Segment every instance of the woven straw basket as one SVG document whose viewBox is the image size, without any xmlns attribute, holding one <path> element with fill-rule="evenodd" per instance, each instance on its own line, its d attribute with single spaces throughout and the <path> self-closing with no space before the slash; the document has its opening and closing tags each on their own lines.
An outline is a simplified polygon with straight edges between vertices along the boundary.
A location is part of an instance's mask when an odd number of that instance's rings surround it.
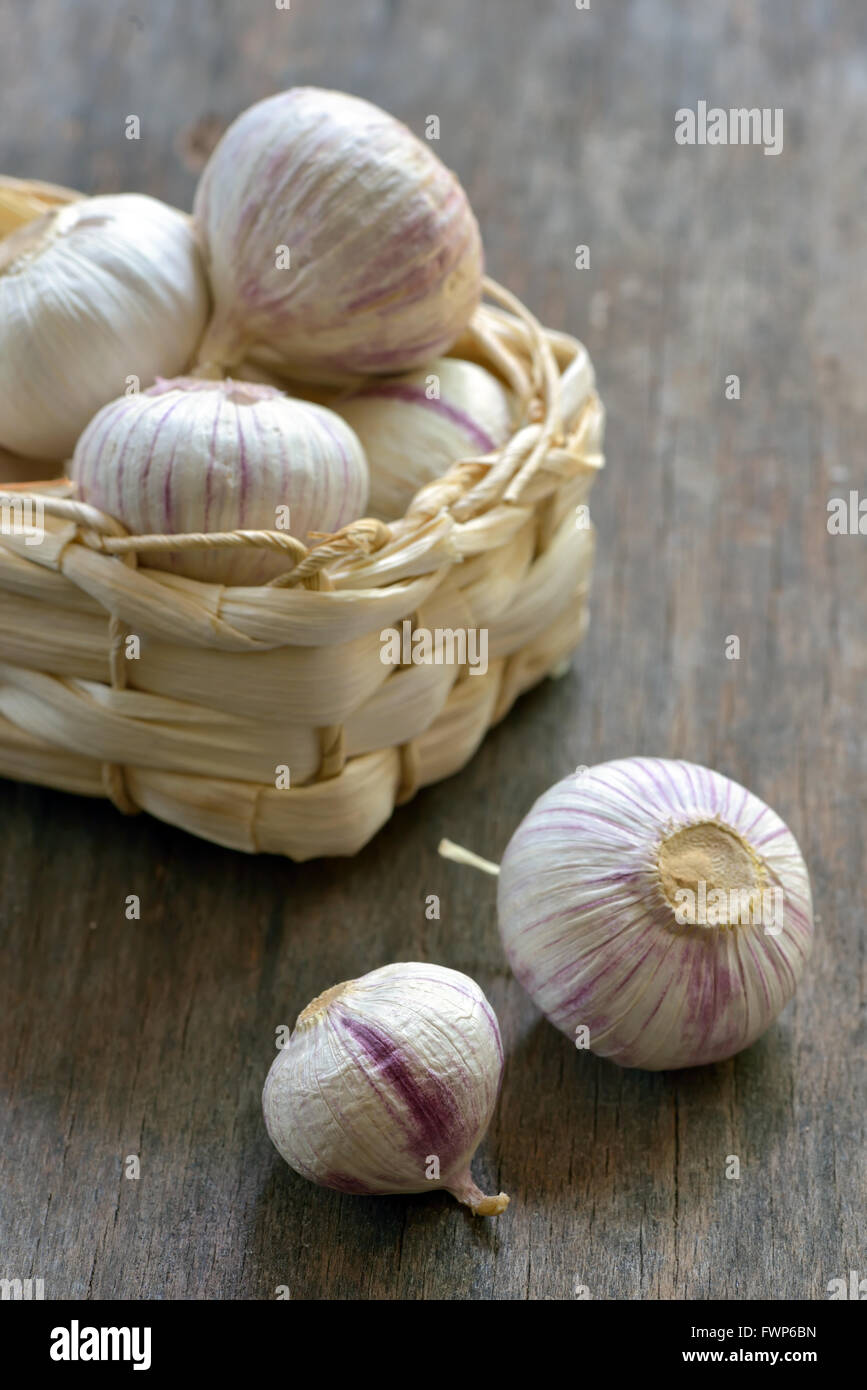
<svg viewBox="0 0 867 1390">
<path fill-rule="evenodd" d="M 357 852 L 416 789 L 457 772 L 521 692 L 564 665 L 583 635 L 594 542 L 584 503 L 602 461 L 603 410 L 586 350 L 569 336 L 543 329 L 512 295 L 486 280 L 486 300 L 453 353 L 481 363 L 510 384 L 519 405 L 512 439 L 493 455 L 454 462 L 447 474 L 419 490 L 403 519 L 390 525 L 366 518 L 308 548 L 283 532 L 231 533 L 201 537 L 131 537 L 115 519 L 77 501 L 68 481 L 32 482 L 35 466 L 0 453 L 0 775 L 109 799 L 126 814 L 140 809 L 226 847 L 284 854 L 296 860 Z M 196 582 L 147 565 L 149 552 L 206 545 L 267 547 L 285 552 L 286 573 L 260 588 L 233 588 Z M 407 618 L 416 629 L 487 629 L 488 665 L 484 675 L 453 664 L 388 666 L 381 659 L 383 629 L 400 629 Z M 78 194 L 51 186 L 0 179 L 0 235 Z M 23 505 L 45 516 L 41 542 L 12 523 Z M 138 636 L 139 658 L 130 659 L 129 635 Z M 63 470 L 56 461 L 40 473 L 53 478 Z"/>
</svg>

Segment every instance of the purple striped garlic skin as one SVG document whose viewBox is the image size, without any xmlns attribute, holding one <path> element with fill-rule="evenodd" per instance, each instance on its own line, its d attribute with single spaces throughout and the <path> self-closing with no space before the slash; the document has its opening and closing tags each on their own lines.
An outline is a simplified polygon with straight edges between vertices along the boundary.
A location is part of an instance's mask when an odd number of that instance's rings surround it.
<svg viewBox="0 0 867 1390">
<path fill-rule="evenodd" d="M 291 398 L 271 386 L 244 382 L 178 378 L 160 381 L 149 390 L 114 400 L 96 415 L 78 441 L 69 470 L 83 500 L 119 519 L 133 535 L 205 533 L 239 530 L 282 530 L 308 544 L 309 531 L 333 532 L 365 514 L 369 477 L 363 450 L 348 424 L 325 407 Z M 292 567 L 291 557 L 260 549 L 213 549 L 174 552 L 142 551 L 141 563 L 207 582 L 244 586 L 262 583 Z M 277 508 L 289 506 L 288 526 Z"/>
<path fill-rule="evenodd" d="M 358 392 L 334 402 L 334 407 L 356 432 L 367 455 L 371 476 L 370 513 L 381 520 L 394 520 L 403 516 L 418 489 L 445 473 L 458 460 L 486 455 L 506 442 L 512 429 L 512 401 L 509 393 L 496 377 L 475 363 L 449 357 L 436 359 L 416 372 L 371 383 Z"/>
<path fill-rule="evenodd" d="M 65 461 L 92 415 L 121 392 L 133 376 L 146 388 L 160 375 L 174 375 L 188 368 L 209 314 L 209 295 L 202 259 L 188 218 L 153 198 L 134 193 L 85 198 L 41 217 L 0 241 L 0 447 L 30 457 Z"/>
<path fill-rule="evenodd" d="M 446 1189 L 478 1215 L 497 1215 L 509 1204 L 507 1196 L 486 1197 L 471 1179 L 470 1162 L 490 1123 L 499 1093 L 503 1068 L 503 1050 L 496 1016 L 478 985 L 461 972 L 427 963 L 392 964 L 323 992 L 301 1013 L 289 1041 L 273 1061 L 263 1092 L 263 1109 L 269 1136 L 288 1165 L 308 1180 L 349 1194 L 378 1195 Z"/>
<path fill-rule="evenodd" d="M 722 1060 L 748 1046 L 765 1031 L 793 995 L 813 944 L 813 917 L 809 876 L 796 840 L 778 815 L 746 789 L 716 772 L 687 762 L 629 757 L 599 765 L 564 779 L 540 797 L 513 835 L 502 861 L 498 884 L 498 912 L 503 945 L 516 977 L 550 1021 L 575 1041 L 582 1025 L 589 1030 L 589 1050 L 623 1065 L 657 1070 L 687 1067 Z M 706 903 L 717 902 L 720 925 L 713 925 L 710 908 L 701 909 L 703 883 Z"/>
<path fill-rule="evenodd" d="M 295 87 L 257 103 L 242 114 L 224 134 L 204 170 L 195 196 L 194 215 L 215 296 L 214 318 L 200 348 L 200 360 L 231 366 L 242 356 L 280 357 L 284 373 L 301 380 L 344 381 L 358 375 L 404 372 L 448 350 L 467 325 L 481 298 L 483 255 L 478 227 L 462 187 L 429 147 L 397 120 L 368 102 L 340 92 Z"/>
</svg>

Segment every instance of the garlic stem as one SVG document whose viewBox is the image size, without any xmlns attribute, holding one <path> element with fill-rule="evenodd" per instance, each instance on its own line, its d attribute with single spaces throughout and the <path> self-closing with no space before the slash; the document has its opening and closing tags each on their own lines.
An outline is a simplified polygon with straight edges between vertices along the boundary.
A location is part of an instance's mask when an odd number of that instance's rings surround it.
<svg viewBox="0 0 867 1390">
<path fill-rule="evenodd" d="M 454 1183 L 449 1184 L 446 1189 L 460 1202 L 469 1207 L 475 1216 L 495 1216 L 501 1214 L 508 1207 L 510 1200 L 509 1196 L 502 1192 L 497 1195 L 485 1195 L 475 1183 L 468 1167 Z"/>
<path fill-rule="evenodd" d="M 209 325 L 198 347 L 193 375 L 200 376 L 227 376 L 244 358 L 247 348 L 240 333 L 215 318 Z"/>
<path fill-rule="evenodd" d="M 0 275 L 14 274 L 19 272 L 51 244 L 53 238 L 61 228 L 60 219 L 60 211 L 54 211 L 37 218 L 12 232 L 0 242 Z"/>
<path fill-rule="evenodd" d="M 215 361 L 207 361 L 203 362 L 197 360 L 197 364 L 191 369 L 188 375 L 192 378 L 204 380 L 222 380 L 227 377 L 227 373 L 221 364 Z"/>
<path fill-rule="evenodd" d="M 476 868 L 493 876 L 499 875 L 500 871 L 499 865 L 476 854 L 445 838 L 440 841 L 437 852 L 443 857 L 457 863 Z"/>
</svg>

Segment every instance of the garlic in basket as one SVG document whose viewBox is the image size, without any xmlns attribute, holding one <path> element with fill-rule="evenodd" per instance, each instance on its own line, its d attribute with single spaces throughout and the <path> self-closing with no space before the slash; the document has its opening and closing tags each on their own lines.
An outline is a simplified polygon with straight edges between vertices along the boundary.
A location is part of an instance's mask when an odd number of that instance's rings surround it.
<svg viewBox="0 0 867 1390">
<path fill-rule="evenodd" d="M 147 195 L 123 194 L 86 198 L 41 216 L 0 241 L 0 447 L 25 456 L 64 460 L 93 413 L 124 390 L 130 376 L 148 387 L 158 374 L 176 374 L 187 367 L 209 314 L 205 273 L 188 218 Z"/>
<path fill-rule="evenodd" d="M 514 974 L 545 1015 L 578 1045 L 626 1066 L 656 1070 L 688 1067 L 728 1058 L 759 1038 L 793 995 L 812 946 L 813 922 L 809 877 L 797 843 L 781 819 L 752 793 L 716 772 L 684 761 L 627 758 L 580 770 L 541 795 L 513 835 L 499 868 L 498 907 L 501 937 Z M 475 859 L 445 842 L 441 849 L 448 857 Z"/>
<path fill-rule="evenodd" d="M 272 1063 L 263 1091 L 263 1109 L 269 1135 L 286 1162 L 308 1180 L 348 1193 L 374 1195 L 446 1189 L 478 1215 L 498 1215 L 509 1204 L 507 1195 L 484 1196 L 471 1177 L 470 1162 L 489 1125 L 497 1099 L 503 1068 L 503 1053 L 497 1019 L 478 985 L 464 974 L 434 964 L 404 963 L 389 965 L 328 989 L 303 1009 L 289 1040 Z"/>
<path fill-rule="evenodd" d="M 215 314 L 199 353 L 200 361 L 230 368 L 244 356 L 279 361 L 296 378 L 338 382 L 362 373 L 392 373 L 408 370 L 447 350 L 462 332 L 480 300 L 483 258 L 479 230 L 463 189 L 430 148 L 394 118 L 368 102 L 340 92 L 295 87 L 255 104 L 234 121 L 218 144 L 201 176 L 194 207 L 215 297 Z"/>
<path fill-rule="evenodd" d="M 290 398 L 270 386 L 243 382 L 178 378 L 160 381 L 147 391 L 114 400 L 97 414 L 78 441 L 69 470 L 83 500 L 118 518 L 131 532 L 142 535 L 269 530 L 283 530 L 306 543 L 310 531 L 332 532 L 363 515 L 369 486 L 366 461 L 357 437 L 341 418 L 322 406 Z M 143 564 L 172 569 L 194 579 L 234 585 L 260 584 L 291 567 L 287 557 L 269 550 L 212 548 L 179 551 L 143 550 Z"/>
<path fill-rule="evenodd" d="M 402 516 L 419 488 L 447 471 L 456 460 L 487 454 L 508 439 L 511 423 L 511 398 L 502 384 L 489 372 L 474 363 L 452 358 L 440 358 L 414 373 L 370 383 L 359 392 L 337 401 L 334 407 L 357 433 L 368 459 L 371 481 L 370 514 L 388 521 Z"/>
</svg>

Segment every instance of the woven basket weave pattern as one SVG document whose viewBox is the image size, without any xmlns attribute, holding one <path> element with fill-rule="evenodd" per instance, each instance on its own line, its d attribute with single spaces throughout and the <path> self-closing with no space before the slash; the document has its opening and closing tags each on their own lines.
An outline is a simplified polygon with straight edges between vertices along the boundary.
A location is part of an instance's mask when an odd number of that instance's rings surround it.
<svg viewBox="0 0 867 1390">
<path fill-rule="evenodd" d="M 69 482 L 0 487 L 0 507 L 33 498 L 44 511 L 44 539 L 37 545 L 7 523 L 0 530 L 0 775 L 112 799 L 124 813 L 141 809 L 226 847 L 306 857 L 355 853 L 417 788 L 457 772 L 520 693 L 563 664 L 583 636 L 595 538 L 581 510 L 602 460 L 604 416 L 586 351 L 574 339 L 543 329 L 511 295 L 488 281 L 488 300 L 455 350 L 506 378 L 521 408 L 514 435 L 503 448 L 483 459 L 463 460 L 417 494 L 404 518 L 389 525 L 366 518 L 310 548 L 279 532 L 201 537 L 129 537 L 117 521 L 77 501 Z M 286 574 L 259 589 L 201 584 L 148 565 L 148 552 L 206 545 L 265 545 L 285 552 Z M 383 629 L 400 628 L 406 618 L 417 629 L 485 629 L 489 647 L 486 673 L 446 664 L 387 666 L 381 660 Z M 3 180 L 0 184 L 0 234 L 67 195 L 61 190 Z M 277 785 L 280 766 L 290 768 L 290 787 Z M 15 475 L 8 456 L 3 477 Z"/>
</svg>

